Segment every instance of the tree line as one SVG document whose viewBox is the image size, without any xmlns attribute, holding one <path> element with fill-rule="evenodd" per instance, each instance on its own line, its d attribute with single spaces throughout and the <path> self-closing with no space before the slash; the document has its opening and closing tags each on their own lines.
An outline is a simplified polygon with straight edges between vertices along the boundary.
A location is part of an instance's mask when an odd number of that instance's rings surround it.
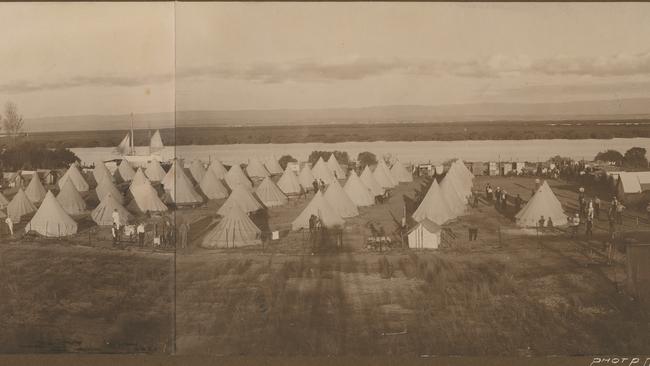
<svg viewBox="0 0 650 366">
<path fill-rule="evenodd" d="M 610 162 L 617 166 L 635 169 L 648 169 L 648 161 L 646 155 L 646 149 L 639 147 L 632 147 L 623 154 L 618 151 L 611 149 L 598 153 L 593 160 L 600 161 Z"/>
<path fill-rule="evenodd" d="M 21 141 L 20 138 L 24 130 L 24 118 L 19 112 L 16 104 L 10 101 L 5 104 L 4 112 L 0 115 L 1 126 L 5 134 L 11 141 L 9 145 L 0 146 L 0 172 L 9 171 L 65 168 L 75 161 L 79 161 L 78 157 L 71 151 L 67 148 L 59 147 L 52 149 L 47 147 L 43 144 Z"/>
</svg>

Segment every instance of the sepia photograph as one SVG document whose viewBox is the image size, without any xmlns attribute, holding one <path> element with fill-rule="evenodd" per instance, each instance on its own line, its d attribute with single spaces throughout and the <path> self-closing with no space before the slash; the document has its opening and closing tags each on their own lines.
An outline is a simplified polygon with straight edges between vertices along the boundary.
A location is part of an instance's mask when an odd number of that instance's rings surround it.
<svg viewBox="0 0 650 366">
<path fill-rule="evenodd" d="M 281 362 L 282 358 L 398 357 L 412 361 L 453 357 L 585 357 L 590 365 L 650 365 L 650 321 L 650 43 L 650 3 L 280 2 L 37 2 L 0 4 L 0 259 L 0 355 L 99 354 L 201 356 L 219 359 L 251 357 Z"/>
</svg>

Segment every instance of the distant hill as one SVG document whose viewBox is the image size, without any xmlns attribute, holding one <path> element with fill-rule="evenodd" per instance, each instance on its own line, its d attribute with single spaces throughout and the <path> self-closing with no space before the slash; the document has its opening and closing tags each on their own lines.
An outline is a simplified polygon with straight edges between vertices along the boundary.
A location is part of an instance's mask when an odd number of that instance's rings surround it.
<svg viewBox="0 0 650 366">
<path fill-rule="evenodd" d="M 176 113 L 176 126 L 183 127 L 273 125 L 361 123 L 425 123 L 483 121 L 585 120 L 638 119 L 650 117 L 650 98 L 586 101 L 555 103 L 483 103 L 429 106 L 415 105 L 382 106 L 353 108 L 303 109 L 196 111 L 180 111 Z M 31 131 L 117 130 L 130 128 L 130 115 L 87 115 L 79 116 L 36 118 L 26 120 L 26 127 Z M 151 114 L 135 114 L 134 121 L 137 129 L 153 128 L 170 128 L 174 126 L 174 113 L 153 113 Z"/>
<path fill-rule="evenodd" d="M 25 118 L 25 127 L 28 132 L 67 131 L 109 130 L 125 130 L 130 129 L 131 123 L 131 117 L 128 113 L 123 115 L 92 115 L 62 116 L 35 118 Z M 134 114 L 134 128 L 139 129 L 150 129 L 174 128 L 174 113 L 149 113 L 147 114 Z"/>
</svg>

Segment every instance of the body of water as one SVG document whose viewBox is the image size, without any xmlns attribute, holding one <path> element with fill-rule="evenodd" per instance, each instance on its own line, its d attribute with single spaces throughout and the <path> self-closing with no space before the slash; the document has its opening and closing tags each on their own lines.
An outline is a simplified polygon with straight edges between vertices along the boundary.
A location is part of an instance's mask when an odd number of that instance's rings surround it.
<svg viewBox="0 0 650 366">
<path fill-rule="evenodd" d="M 528 162 L 544 161 L 555 155 L 567 156 L 576 159 L 592 160 L 598 152 L 608 149 L 618 150 L 622 153 L 633 147 L 643 147 L 650 151 L 650 138 L 617 138 L 606 140 L 593 139 L 571 140 L 511 140 L 495 141 L 491 140 L 475 141 L 456 141 L 368 142 L 313 143 L 206 145 L 177 146 L 174 153 L 174 147 L 166 147 L 162 157 L 167 159 L 176 155 L 188 161 L 198 159 L 205 161 L 216 158 L 227 164 L 243 163 L 252 157 L 265 158 L 274 154 L 275 158 L 288 154 L 301 161 L 306 161 L 310 153 L 315 150 L 331 151 L 335 150 L 346 151 L 353 160 L 360 152 L 369 151 L 379 156 L 389 154 L 400 159 L 404 163 L 442 162 L 449 159 L 458 157 L 466 161 L 511 161 Z M 113 159 L 120 156 L 113 155 L 113 148 L 72 148 L 71 150 L 85 163 L 101 160 Z M 146 147 L 141 149 L 144 155 L 147 151 Z"/>
</svg>

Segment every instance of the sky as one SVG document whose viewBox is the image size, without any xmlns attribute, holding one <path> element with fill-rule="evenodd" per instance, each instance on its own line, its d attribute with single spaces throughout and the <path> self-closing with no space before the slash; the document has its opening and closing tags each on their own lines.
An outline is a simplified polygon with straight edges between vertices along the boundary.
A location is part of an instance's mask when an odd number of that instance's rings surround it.
<svg viewBox="0 0 650 366">
<path fill-rule="evenodd" d="M 174 3 L 0 3 L 0 107 L 8 101 L 14 102 L 25 117 L 64 116 L 69 115 L 174 112 L 174 66 L 175 60 Z"/>
<path fill-rule="evenodd" d="M 287 109 L 357 107 L 391 105 L 430 105 L 496 102 L 547 102 L 650 97 L 650 3 L 311 3 L 138 3 L 0 3 L 0 105 L 12 100 L 26 117 L 96 114 L 150 113 L 183 110 Z"/>
<path fill-rule="evenodd" d="M 526 4 L 500 3 L 311 3 L 307 4 L 241 3 L 178 3 L 176 9 L 177 35 L 177 104 L 180 109 L 244 109 L 352 107 L 382 105 L 433 105 L 490 102 L 553 102 L 573 100 L 595 100 L 650 96 L 650 4 L 642 3 L 548 3 Z"/>
</svg>

